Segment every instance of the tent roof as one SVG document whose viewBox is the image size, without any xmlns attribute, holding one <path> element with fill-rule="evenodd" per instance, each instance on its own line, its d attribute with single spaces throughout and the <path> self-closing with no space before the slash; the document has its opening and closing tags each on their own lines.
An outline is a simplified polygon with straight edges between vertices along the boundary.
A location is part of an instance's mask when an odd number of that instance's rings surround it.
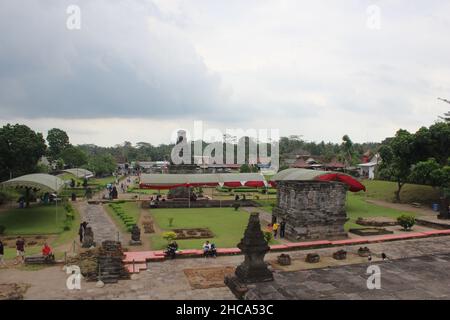
<svg viewBox="0 0 450 320">
<path fill-rule="evenodd" d="M 23 188 L 28 187 L 36 189 L 47 192 L 56 192 L 60 190 L 64 185 L 64 181 L 58 177 L 52 175 L 40 173 L 30 174 L 18 177 L 7 181 L 2 183 L 3 186 L 8 187 L 16 187 Z"/>
<path fill-rule="evenodd" d="M 341 173 L 330 171 L 326 171 L 306 169 L 301 169 L 291 168 L 279 172 L 271 178 L 271 184 L 275 186 L 277 181 L 294 180 L 305 181 L 311 180 L 334 181 L 338 181 L 344 183 L 348 185 L 350 191 L 355 192 L 363 190 L 365 191 L 365 186 L 363 185 L 357 180 L 349 175 Z"/>
<path fill-rule="evenodd" d="M 180 186 L 197 186 L 208 185 L 212 186 L 217 185 L 240 186 L 244 185 L 251 186 L 262 186 L 266 185 L 266 181 L 263 175 L 259 173 L 218 173 L 216 174 L 142 174 L 140 178 L 140 185 L 144 188 L 172 188 Z"/>
<path fill-rule="evenodd" d="M 94 174 L 90 171 L 85 169 L 79 168 L 74 168 L 70 169 L 66 169 L 61 171 L 69 173 L 71 174 L 78 178 L 92 177 Z"/>
<path fill-rule="evenodd" d="M 309 169 L 293 168 L 292 168 L 280 171 L 271 178 L 271 181 L 290 180 L 313 180 L 317 177 L 324 174 L 330 173 L 330 171 L 314 170 Z"/>
</svg>

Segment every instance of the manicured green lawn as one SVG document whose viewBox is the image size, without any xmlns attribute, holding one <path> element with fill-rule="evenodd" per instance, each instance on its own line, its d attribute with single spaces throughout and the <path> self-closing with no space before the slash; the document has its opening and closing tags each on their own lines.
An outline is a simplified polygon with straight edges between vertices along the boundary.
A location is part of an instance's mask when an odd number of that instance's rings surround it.
<svg viewBox="0 0 450 320">
<path fill-rule="evenodd" d="M 214 238 L 210 239 L 176 240 L 181 249 L 201 249 L 204 242 L 208 240 L 216 244 L 217 247 L 221 248 L 236 247 L 243 236 L 246 227 L 248 223 L 249 213 L 240 210 L 236 211 L 232 208 L 183 208 L 181 209 L 151 209 L 150 213 L 153 217 L 159 228 L 165 231 L 178 228 L 208 228 L 214 233 Z M 164 249 L 167 245 L 167 241 L 163 239 L 161 234 L 153 234 L 151 237 L 151 245 L 153 249 Z M 172 227 L 169 227 L 169 218 L 174 218 Z"/>
<path fill-rule="evenodd" d="M 58 207 L 58 215 L 59 227 L 55 226 L 55 206 L 44 206 L 39 208 L 19 209 L 14 209 L 10 211 L 0 213 L 0 225 L 4 225 L 8 228 L 6 230 L 6 235 L 24 235 L 53 234 L 58 233 L 57 237 L 49 241 L 49 245 L 54 249 L 54 253 L 57 259 L 62 259 L 64 256 L 64 252 L 56 248 L 71 242 L 77 237 L 78 231 L 78 227 L 80 223 L 80 216 L 74 206 L 73 211 L 74 221 L 73 219 L 70 230 L 63 231 L 63 223 L 66 213 L 63 207 Z M 33 255 L 41 252 L 42 246 L 25 246 L 26 255 Z M 16 254 L 15 248 L 5 247 L 5 259 L 11 259 L 15 258 Z M 33 225 L 29 224 L 33 221 Z"/>
<path fill-rule="evenodd" d="M 414 213 L 402 211 L 397 210 L 383 207 L 366 202 L 363 197 L 358 194 L 348 192 L 347 195 L 346 207 L 349 220 L 345 225 L 345 229 L 347 230 L 351 228 L 361 228 L 364 226 L 357 225 L 355 222 L 358 217 L 388 217 L 396 219 L 399 216 L 403 214 L 410 215 L 414 215 Z"/>
<path fill-rule="evenodd" d="M 29 208 L 23 209 L 8 209 L 10 210 L 0 212 L 0 225 L 6 226 L 5 235 L 22 235 L 55 234 L 63 232 L 64 223 L 66 216 L 66 212 L 63 206 L 58 205 L 57 212 L 54 205 L 33 205 Z"/>
<path fill-rule="evenodd" d="M 430 204 L 439 200 L 439 191 L 429 186 L 410 184 L 406 184 L 401 188 L 400 199 L 402 203 L 407 203 L 418 202 L 424 204 Z M 357 196 L 377 199 L 392 202 L 394 201 L 395 197 L 394 193 L 397 189 L 397 185 L 395 182 L 376 180 L 365 180 L 361 182 L 366 186 L 367 191 L 356 193 Z"/>
</svg>

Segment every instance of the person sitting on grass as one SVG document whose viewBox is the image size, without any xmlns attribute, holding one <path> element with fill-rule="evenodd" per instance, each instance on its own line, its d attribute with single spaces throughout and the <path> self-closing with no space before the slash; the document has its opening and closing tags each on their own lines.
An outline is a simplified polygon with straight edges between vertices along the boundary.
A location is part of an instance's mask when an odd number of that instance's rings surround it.
<svg viewBox="0 0 450 320">
<path fill-rule="evenodd" d="M 165 252 L 165 254 L 173 259 L 175 259 L 177 250 L 178 250 L 178 244 L 174 241 L 172 241 L 168 246 Z"/>
<path fill-rule="evenodd" d="M 211 246 L 209 242 L 210 241 L 206 241 L 203 245 L 203 253 L 205 258 L 209 255 L 210 255 Z"/>
</svg>

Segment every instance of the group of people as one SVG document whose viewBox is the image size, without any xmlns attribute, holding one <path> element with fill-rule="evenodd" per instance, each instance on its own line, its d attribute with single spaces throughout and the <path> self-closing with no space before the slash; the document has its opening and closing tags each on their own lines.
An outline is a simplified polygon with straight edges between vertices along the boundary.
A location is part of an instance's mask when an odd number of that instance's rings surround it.
<svg viewBox="0 0 450 320">
<path fill-rule="evenodd" d="M 274 232 L 273 233 L 274 238 L 277 238 L 278 234 L 278 230 L 280 238 L 284 238 L 285 237 L 285 233 L 286 223 L 284 220 L 279 223 L 275 222 L 267 225 L 268 231 Z"/>
<path fill-rule="evenodd" d="M 204 257 L 217 257 L 217 252 L 215 244 L 208 241 L 206 241 L 203 245 L 203 253 Z M 176 241 L 171 241 L 168 245 L 164 253 L 165 253 L 166 256 L 171 258 L 172 259 L 176 258 L 176 255 L 179 247 Z"/>
<path fill-rule="evenodd" d="M 216 247 L 214 243 L 209 243 L 211 242 L 207 241 L 203 244 L 203 254 L 205 258 L 208 257 L 217 257 L 217 252 Z"/>
<path fill-rule="evenodd" d="M 16 242 L 16 256 L 14 264 L 24 263 L 25 261 L 25 241 L 23 237 L 19 236 L 18 235 Z M 46 241 L 44 243 L 41 252 L 43 256 L 47 258 L 54 259 L 53 251 Z M 2 241 L 0 239 L 0 265 L 5 266 L 6 266 L 6 264 L 4 260 L 4 245 Z"/>
</svg>

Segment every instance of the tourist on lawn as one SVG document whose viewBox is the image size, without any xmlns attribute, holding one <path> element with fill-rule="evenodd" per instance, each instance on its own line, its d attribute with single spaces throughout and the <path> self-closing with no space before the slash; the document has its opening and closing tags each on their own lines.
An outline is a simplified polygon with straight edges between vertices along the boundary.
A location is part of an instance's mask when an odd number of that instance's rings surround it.
<svg viewBox="0 0 450 320">
<path fill-rule="evenodd" d="M 205 257 L 205 258 L 210 254 L 211 246 L 209 242 L 210 241 L 206 241 L 203 245 L 203 253 Z"/>
<path fill-rule="evenodd" d="M 4 266 L 6 265 L 6 264 L 3 258 L 4 254 L 4 246 L 2 241 L 0 239 L 0 264 Z"/>
<path fill-rule="evenodd" d="M 272 227 L 273 231 L 274 238 L 276 238 L 278 233 L 279 225 L 278 223 L 274 223 Z"/>
<path fill-rule="evenodd" d="M 17 237 L 16 246 L 16 260 L 15 264 L 18 264 L 19 262 L 24 263 L 25 255 L 25 243 L 24 239 L 20 236 Z"/>
<path fill-rule="evenodd" d="M 284 238 L 285 236 L 285 231 L 286 223 L 283 219 L 283 221 L 281 221 L 280 226 L 280 238 Z"/>
</svg>

